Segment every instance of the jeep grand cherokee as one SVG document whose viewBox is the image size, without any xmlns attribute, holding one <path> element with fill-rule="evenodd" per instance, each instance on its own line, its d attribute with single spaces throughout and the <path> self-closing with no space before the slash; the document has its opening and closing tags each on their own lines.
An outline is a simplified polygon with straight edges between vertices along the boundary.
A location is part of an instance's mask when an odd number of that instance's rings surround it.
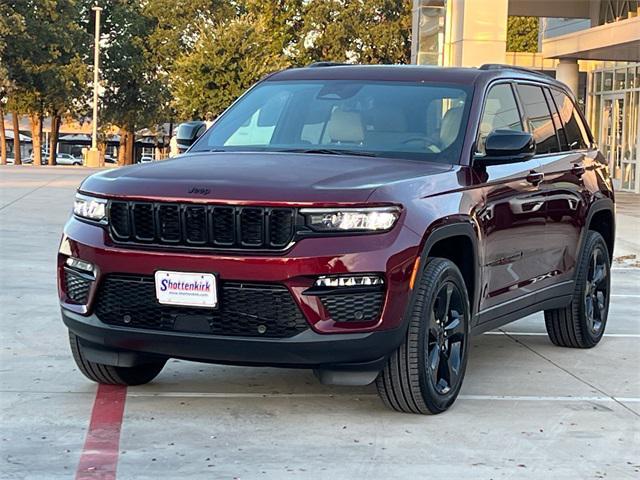
<svg viewBox="0 0 640 480">
<path fill-rule="evenodd" d="M 323 64 L 278 72 L 259 82 L 234 103 L 180 159 L 106 171 L 87 177 L 78 190 L 72 215 L 65 227 L 58 258 L 60 302 L 74 357 L 81 372 L 95 382 L 130 385 L 147 383 L 160 373 L 168 357 L 223 364 L 311 368 L 324 383 L 357 385 L 375 382 L 384 403 L 395 410 L 425 414 L 443 412 L 453 403 L 461 387 L 469 351 L 469 337 L 542 310 L 551 342 L 563 347 L 588 348 L 600 342 L 606 325 L 610 291 L 610 266 L 614 237 L 614 195 L 606 164 L 567 86 L 534 72 L 494 65 L 465 69 L 404 66 L 347 66 Z"/>
</svg>

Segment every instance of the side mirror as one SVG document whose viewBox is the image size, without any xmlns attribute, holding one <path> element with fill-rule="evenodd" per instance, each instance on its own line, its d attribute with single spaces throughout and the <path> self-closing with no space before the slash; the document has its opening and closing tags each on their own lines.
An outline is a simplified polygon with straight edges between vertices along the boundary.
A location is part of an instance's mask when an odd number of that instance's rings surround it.
<svg viewBox="0 0 640 480">
<path fill-rule="evenodd" d="M 531 133 L 502 129 L 492 131 L 485 139 L 485 155 L 476 155 L 474 158 L 474 165 L 485 166 L 523 162 L 532 158 L 536 152 L 536 148 L 535 141 Z"/>
</svg>

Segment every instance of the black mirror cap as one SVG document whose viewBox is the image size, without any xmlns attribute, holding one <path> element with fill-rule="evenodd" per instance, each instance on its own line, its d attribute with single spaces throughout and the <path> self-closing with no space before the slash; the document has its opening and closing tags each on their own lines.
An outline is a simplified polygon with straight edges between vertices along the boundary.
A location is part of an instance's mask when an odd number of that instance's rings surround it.
<svg viewBox="0 0 640 480">
<path fill-rule="evenodd" d="M 536 145 L 532 133 L 503 129 L 493 130 L 486 138 L 485 143 L 485 155 L 476 155 L 474 161 L 474 165 L 485 166 L 524 162 L 532 158 L 536 152 Z"/>
</svg>

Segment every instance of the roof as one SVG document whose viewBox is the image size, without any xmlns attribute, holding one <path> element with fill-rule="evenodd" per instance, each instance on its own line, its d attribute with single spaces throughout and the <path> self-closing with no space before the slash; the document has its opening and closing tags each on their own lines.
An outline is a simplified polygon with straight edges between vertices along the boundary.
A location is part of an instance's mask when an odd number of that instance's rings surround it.
<svg viewBox="0 0 640 480">
<path fill-rule="evenodd" d="M 384 81 L 429 82 L 436 82 L 471 85 L 480 79 L 487 81 L 497 78 L 505 78 L 541 80 L 547 83 L 563 86 L 561 83 L 550 77 L 532 70 L 507 65 L 489 64 L 478 68 L 446 67 L 415 65 L 361 65 L 333 64 L 329 62 L 321 62 L 308 67 L 288 69 L 275 73 L 265 79 L 269 81 L 294 80 L 361 80 Z"/>
</svg>

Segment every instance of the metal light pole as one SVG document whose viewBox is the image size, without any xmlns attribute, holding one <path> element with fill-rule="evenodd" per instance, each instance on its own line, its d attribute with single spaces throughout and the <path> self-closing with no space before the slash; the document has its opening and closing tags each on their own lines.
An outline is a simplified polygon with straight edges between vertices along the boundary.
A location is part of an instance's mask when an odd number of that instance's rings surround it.
<svg viewBox="0 0 640 480">
<path fill-rule="evenodd" d="M 98 112 L 99 71 L 100 29 L 100 19 L 102 8 L 96 5 L 91 8 L 95 13 L 95 28 L 94 51 L 94 67 L 93 90 L 93 108 L 92 131 L 92 146 L 87 159 L 87 166 L 98 166 L 100 163 L 100 158 L 97 146 Z"/>
</svg>

